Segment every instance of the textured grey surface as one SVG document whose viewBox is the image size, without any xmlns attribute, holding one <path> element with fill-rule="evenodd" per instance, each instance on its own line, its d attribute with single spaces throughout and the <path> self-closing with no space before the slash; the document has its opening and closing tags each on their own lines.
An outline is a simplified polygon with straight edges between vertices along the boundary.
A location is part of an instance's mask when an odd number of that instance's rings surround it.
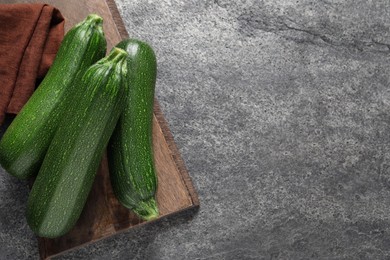
<svg viewBox="0 0 390 260">
<path fill-rule="evenodd" d="M 116 0 L 130 35 L 147 41 L 155 48 L 158 59 L 159 73 L 156 93 L 200 197 L 201 207 L 197 213 L 177 216 L 136 229 L 69 253 L 59 259 L 390 259 L 390 91 L 389 87 L 390 33 L 390 4 L 388 0 L 365 1 L 348 0 L 294 1 L 278 0 L 254 1 L 160 1 Z M 0 174 L 0 259 L 37 258 L 36 241 L 26 225 L 24 213 L 27 190 L 24 183 L 17 181 L 5 174 Z"/>
</svg>

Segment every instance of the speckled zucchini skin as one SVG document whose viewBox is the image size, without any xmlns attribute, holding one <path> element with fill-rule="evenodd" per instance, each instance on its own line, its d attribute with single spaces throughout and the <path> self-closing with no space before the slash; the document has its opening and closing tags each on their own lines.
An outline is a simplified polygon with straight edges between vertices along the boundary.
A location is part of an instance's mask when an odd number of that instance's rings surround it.
<svg viewBox="0 0 390 260">
<path fill-rule="evenodd" d="M 127 55 L 123 50 L 115 49 L 108 56 L 89 68 L 79 83 L 76 94 L 63 119 L 51 143 L 28 198 L 27 213 L 27 222 L 37 236 L 52 238 L 63 235 L 71 229 L 79 218 L 92 186 L 101 158 L 120 115 L 123 109 L 126 92 L 126 86 L 123 79 L 127 69 L 126 59 Z"/>
<path fill-rule="evenodd" d="M 12 175 L 18 178 L 23 179 L 36 175 L 43 160 L 44 156 L 58 126 L 60 120 L 63 114 L 66 109 L 67 103 L 78 86 L 73 83 L 74 79 L 83 75 L 88 68 L 95 62 L 104 57 L 106 50 L 106 42 L 102 28 L 102 18 L 91 13 L 85 20 L 74 27 L 66 34 L 57 53 L 56 57 L 51 67 L 43 80 L 37 89 L 10 125 L 0 141 L 0 162 L 3 168 Z"/>
<path fill-rule="evenodd" d="M 151 47 L 147 44 L 141 41 L 134 39 L 128 39 L 119 43 L 116 47 L 126 50 L 128 54 L 128 75 L 127 79 L 128 89 L 127 102 L 108 146 L 108 158 L 110 173 L 110 178 L 114 193 L 120 202 L 126 207 L 132 210 L 142 218 L 148 220 L 155 218 L 159 215 L 157 204 L 155 198 L 157 187 L 157 180 L 154 163 L 152 140 L 152 125 L 154 96 L 157 68 L 155 55 Z"/>
</svg>

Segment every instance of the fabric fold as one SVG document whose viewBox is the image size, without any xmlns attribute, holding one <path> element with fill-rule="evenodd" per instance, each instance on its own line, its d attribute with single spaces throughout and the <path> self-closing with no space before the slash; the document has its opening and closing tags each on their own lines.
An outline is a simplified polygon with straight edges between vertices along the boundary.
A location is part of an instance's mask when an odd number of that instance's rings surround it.
<svg viewBox="0 0 390 260">
<path fill-rule="evenodd" d="M 0 125 L 3 121 L 6 113 L 10 113 L 17 114 L 35 90 L 37 79 L 43 78 L 53 61 L 58 50 L 64 34 L 64 19 L 58 9 L 46 4 L 2 4 L 0 7 L 0 80 L 3 84 L 0 87 Z"/>
</svg>

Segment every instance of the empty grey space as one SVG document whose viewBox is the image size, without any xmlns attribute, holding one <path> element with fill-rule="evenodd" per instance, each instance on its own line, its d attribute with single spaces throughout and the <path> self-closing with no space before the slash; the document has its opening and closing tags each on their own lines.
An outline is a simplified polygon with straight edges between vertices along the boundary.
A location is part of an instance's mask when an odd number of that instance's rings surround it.
<svg viewBox="0 0 390 260">
<path fill-rule="evenodd" d="M 135 229 L 68 253 L 55 259 L 311 259 L 390 259 L 390 253 L 390 1 L 349 0 L 289 1 L 284 0 L 244 1 L 167 1 L 115 0 L 130 36 L 146 41 L 155 49 L 158 61 L 158 74 L 156 95 L 199 195 L 201 205 L 198 211 L 167 218 Z M 2 170 L 0 177 L 0 259 L 36 259 L 38 255 L 37 242 L 27 225 L 24 215 L 28 193 L 26 183 L 9 176 Z"/>
</svg>

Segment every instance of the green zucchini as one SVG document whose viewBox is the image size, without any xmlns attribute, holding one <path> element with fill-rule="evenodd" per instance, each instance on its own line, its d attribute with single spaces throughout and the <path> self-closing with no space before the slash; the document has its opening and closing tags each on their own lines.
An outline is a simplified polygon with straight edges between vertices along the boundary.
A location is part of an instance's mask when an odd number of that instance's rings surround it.
<svg viewBox="0 0 390 260">
<path fill-rule="evenodd" d="M 44 79 L 5 132 L 0 142 L 0 163 L 4 169 L 12 175 L 18 178 L 23 179 L 36 175 L 42 162 L 48 147 L 58 126 L 60 120 L 74 91 L 77 86 L 73 84 L 73 80 L 83 74 L 95 62 L 104 57 L 106 50 L 106 42 L 102 27 L 102 18 L 95 14 L 91 14 L 83 21 L 71 29 L 65 36 L 58 51 L 55 59 Z"/>
<path fill-rule="evenodd" d="M 79 83 L 76 94 L 58 128 L 51 143 L 30 193 L 27 205 L 27 221 L 33 232 L 42 237 L 54 238 L 65 234 L 73 227 L 80 215 L 92 186 L 99 164 L 100 160 L 114 129 L 124 105 L 126 89 L 123 78 L 127 72 L 126 52 L 115 47 L 110 55 L 97 62 L 88 69 Z"/>
<path fill-rule="evenodd" d="M 157 186 L 157 180 L 154 163 L 152 141 L 152 126 L 154 95 L 157 69 L 155 54 L 149 45 L 136 39 L 128 39 L 119 43 L 116 47 L 126 50 L 129 55 L 128 59 L 128 73 L 127 77 L 128 91 L 127 102 L 108 145 L 108 158 L 110 174 L 110 178 L 114 193 L 122 205 L 132 210 L 143 219 L 148 220 L 155 218 L 159 215 L 155 197 Z"/>
</svg>

